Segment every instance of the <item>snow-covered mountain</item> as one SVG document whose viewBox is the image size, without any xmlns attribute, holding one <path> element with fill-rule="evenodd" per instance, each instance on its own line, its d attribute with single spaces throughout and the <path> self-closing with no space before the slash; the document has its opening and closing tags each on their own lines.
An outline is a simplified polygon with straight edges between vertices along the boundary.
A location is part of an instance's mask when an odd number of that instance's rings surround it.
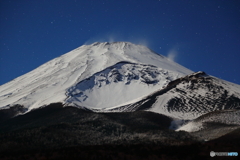
<svg viewBox="0 0 240 160">
<path fill-rule="evenodd" d="M 97 42 L 90 45 L 84 45 L 46 63 L 32 71 L 5 84 L 0 87 L 0 108 L 5 109 L 15 105 L 21 105 L 29 111 L 33 109 L 53 103 L 60 102 L 66 105 L 96 109 L 100 109 L 113 108 L 138 101 L 153 92 L 165 87 L 171 81 L 193 72 L 159 54 L 155 53 L 145 46 L 137 45 L 128 42 L 102 43 Z"/>
<path fill-rule="evenodd" d="M 75 111 L 71 111 L 63 115 L 59 115 L 57 110 L 62 110 L 64 106 L 70 110 L 74 107 L 85 109 L 78 112 L 84 112 L 88 118 L 88 112 L 97 115 L 87 120 L 90 122 L 99 121 L 94 118 L 102 115 L 94 112 L 135 112 L 129 113 L 132 121 L 139 120 L 138 116 L 134 117 L 134 113 L 148 115 L 150 120 L 159 125 L 167 126 L 171 129 L 190 132 L 188 134 L 200 140 L 209 140 L 218 138 L 240 128 L 240 85 L 231 83 L 209 75 L 204 72 L 193 72 L 161 55 L 154 52 L 145 46 L 137 45 L 127 42 L 106 43 L 94 43 L 90 45 L 84 45 L 46 63 L 32 71 L 9 82 L 0 87 L 0 122 L 3 124 L 16 115 L 23 114 L 24 123 L 33 121 L 32 114 L 41 117 L 46 114 L 50 116 L 49 118 L 54 120 L 60 117 L 65 117 L 74 116 Z M 124 117 L 125 113 L 117 113 L 117 118 L 120 122 Z M 183 132 L 174 132 L 174 134 L 181 135 Z M 62 122 L 60 119 L 57 124 Z M 108 115 L 116 115 L 112 113 Z"/>
<path fill-rule="evenodd" d="M 170 82 L 166 87 L 155 92 L 141 99 L 140 101 L 118 107 L 113 108 L 105 110 L 110 112 L 115 111 L 130 111 L 143 110 L 150 111 L 163 114 L 171 117 L 177 120 L 192 120 L 204 114 L 214 111 L 219 110 L 236 109 L 240 109 L 240 85 L 234 84 L 220 79 L 209 75 L 203 72 L 197 72 L 180 78 Z"/>
<path fill-rule="evenodd" d="M 45 150 L 47 154 L 52 153 L 58 156 L 56 151 L 66 153 L 67 150 L 76 152 L 77 154 L 86 152 L 86 147 L 90 147 L 91 152 L 96 149 L 92 146 L 103 148 L 109 147 L 112 154 L 112 147 L 127 151 L 131 148 L 140 148 L 140 152 L 145 146 L 149 153 L 161 150 L 169 151 L 175 148 L 178 152 L 188 150 L 195 151 L 205 147 L 207 153 L 211 147 L 225 146 L 227 141 L 229 144 L 226 148 L 233 146 L 234 151 L 238 145 L 240 129 L 240 86 L 209 75 L 204 72 L 193 72 L 159 54 L 155 53 L 146 47 L 126 42 L 116 42 L 114 43 L 95 43 L 91 45 L 84 45 L 72 51 L 50 61 L 32 71 L 9 82 L 0 87 L 0 155 L 6 154 L 12 156 L 12 150 L 19 157 L 19 153 L 33 153 L 39 150 Z M 193 152 L 194 156 L 186 159 L 196 159 L 197 153 Z M 166 156 L 163 154 L 158 157 Z M 209 141 L 204 143 L 198 142 Z"/>
</svg>

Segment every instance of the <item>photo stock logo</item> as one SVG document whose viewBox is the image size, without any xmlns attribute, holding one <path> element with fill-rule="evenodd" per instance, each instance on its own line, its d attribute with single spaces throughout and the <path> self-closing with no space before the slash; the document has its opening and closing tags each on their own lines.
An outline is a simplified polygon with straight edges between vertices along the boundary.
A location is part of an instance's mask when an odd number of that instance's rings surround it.
<svg viewBox="0 0 240 160">
<path fill-rule="evenodd" d="M 211 151 L 210 154 L 211 157 L 214 157 L 215 156 L 215 152 L 213 151 Z"/>
<path fill-rule="evenodd" d="M 218 156 L 238 156 L 238 152 L 217 152 L 211 151 L 210 154 L 211 157 Z"/>
</svg>

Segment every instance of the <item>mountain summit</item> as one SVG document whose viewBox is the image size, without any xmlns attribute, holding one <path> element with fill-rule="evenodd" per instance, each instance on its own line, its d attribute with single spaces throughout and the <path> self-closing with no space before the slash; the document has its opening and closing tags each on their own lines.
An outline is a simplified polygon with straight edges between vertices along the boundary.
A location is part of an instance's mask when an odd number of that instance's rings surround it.
<svg viewBox="0 0 240 160">
<path fill-rule="evenodd" d="M 27 111 L 53 103 L 60 102 L 67 105 L 92 109 L 100 109 L 120 106 L 138 101 L 143 97 L 166 86 L 169 82 L 193 72 L 161 55 L 154 52 L 145 46 L 137 45 L 127 42 L 101 43 L 97 42 L 90 45 L 84 45 L 69 52 L 44 64 L 34 70 L 11 81 L 1 86 L 0 87 L 0 98 L 1 104 L 0 108 L 5 109 L 18 104 L 25 107 Z"/>
</svg>

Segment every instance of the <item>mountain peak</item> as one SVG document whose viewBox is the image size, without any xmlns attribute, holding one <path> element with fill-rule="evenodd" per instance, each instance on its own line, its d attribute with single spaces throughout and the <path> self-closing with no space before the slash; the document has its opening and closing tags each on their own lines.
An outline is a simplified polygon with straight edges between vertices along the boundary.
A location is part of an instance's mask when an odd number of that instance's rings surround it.
<svg viewBox="0 0 240 160">
<path fill-rule="evenodd" d="M 114 46 L 119 45 L 117 46 L 122 45 L 124 45 L 122 46 L 127 45 L 137 45 L 130 42 L 122 41 L 117 41 L 115 42 L 95 42 L 92 44 L 90 45 L 95 46 L 99 45 L 108 46 L 112 46 L 116 45 Z"/>
<path fill-rule="evenodd" d="M 135 44 L 128 42 L 96 42 L 90 45 L 84 45 L 46 63 L 32 71 L 15 79 L 15 80 L 1 86 L 0 87 L 0 98 L 1 104 L 0 108 L 18 104 L 22 105 L 30 110 L 36 108 L 53 103 L 59 102 L 66 103 L 70 103 L 74 106 L 105 107 L 112 107 L 144 96 L 162 87 L 170 81 L 193 72 L 159 54 L 155 53 L 145 46 Z M 103 99 L 99 99 L 99 95 L 105 95 L 101 97 Z"/>
<path fill-rule="evenodd" d="M 118 42 L 96 42 L 92 44 L 88 45 L 89 46 L 101 48 L 108 49 L 126 50 L 136 49 L 139 48 L 139 49 L 142 48 L 142 49 L 144 48 L 150 50 L 150 49 L 145 46 L 141 45 L 139 45 L 129 42 L 120 41 Z"/>
</svg>

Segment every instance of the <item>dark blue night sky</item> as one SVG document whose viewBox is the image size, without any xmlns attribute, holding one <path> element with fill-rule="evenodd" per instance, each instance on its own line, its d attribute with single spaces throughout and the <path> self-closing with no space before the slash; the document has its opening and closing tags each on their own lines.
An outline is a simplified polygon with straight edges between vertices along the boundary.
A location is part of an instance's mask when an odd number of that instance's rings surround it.
<svg viewBox="0 0 240 160">
<path fill-rule="evenodd" d="M 0 85 L 32 70 L 44 63 L 84 44 L 88 44 L 98 41 L 129 41 L 134 43 L 146 45 L 156 52 L 172 58 L 178 63 L 194 71 L 204 71 L 209 74 L 240 85 L 240 0 L 117 0 L 25 0 L 0 0 Z"/>
</svg>

